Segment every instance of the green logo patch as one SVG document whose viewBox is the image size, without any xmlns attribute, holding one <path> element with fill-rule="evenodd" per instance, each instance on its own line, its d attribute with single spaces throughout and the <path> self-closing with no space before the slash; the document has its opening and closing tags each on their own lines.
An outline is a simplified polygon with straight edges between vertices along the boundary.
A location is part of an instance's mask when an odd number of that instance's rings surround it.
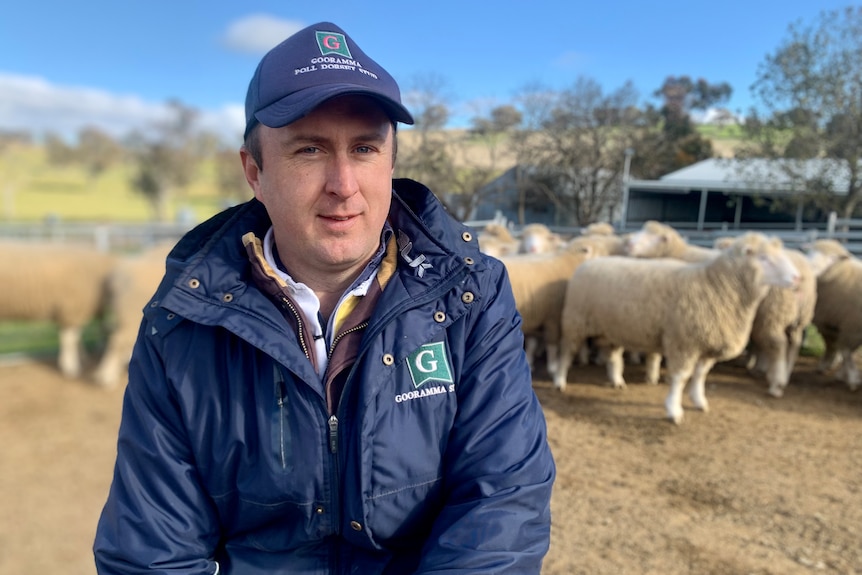
<svg viewBox="0 0 862 575">
<path fill-rule="evenodd" d="M 321 55 L 337 54 L 352 59 L 352 57 L 343 34 L 332 32 L 328 32 L 316 31 L 316 38 Z"/>
<path fill-rule="evenodd" d="M 438 342 L 423 345 L 408 357 L 408 366 L 415 389 L 430 381 L 438 381 L 448 383 L 454 383 L 444 343 Z"/>
</svg>

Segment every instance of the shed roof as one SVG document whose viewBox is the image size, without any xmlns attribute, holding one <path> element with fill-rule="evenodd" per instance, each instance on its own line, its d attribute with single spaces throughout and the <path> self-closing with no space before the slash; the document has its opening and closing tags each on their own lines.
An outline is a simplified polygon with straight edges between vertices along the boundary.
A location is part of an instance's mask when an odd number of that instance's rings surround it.
<svg viewBox="0 0 862 575">
<path fill-rule="evenodd" d="M 846 162 L 830 159 L 791 160 L 785 159 L 737 159 L 713 158 L 699 162 L 663 176 L 658 180 L 631 180 L 628 187 L 646 190 L 688 191 L 705 189 L 752 194 L 766 192 L 773 194 L 780 193 L 795 193 L 803 190 L 799 178 L 806 180 L 822 179 L 830 182 L 830 190 L 837 194 L 846 193 L 849 186 L 849 170 Z"/>
</svg>

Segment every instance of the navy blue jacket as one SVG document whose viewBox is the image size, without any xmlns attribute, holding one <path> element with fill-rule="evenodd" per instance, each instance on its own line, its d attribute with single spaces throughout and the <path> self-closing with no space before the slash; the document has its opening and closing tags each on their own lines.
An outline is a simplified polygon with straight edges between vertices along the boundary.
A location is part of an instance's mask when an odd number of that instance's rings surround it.
<svg viewBox="0 0 862 575">
<path fill-rule="evenodd" d="M 251 230 L 262 238 L 271 221 L 256 199 L 214 217 L 185 236 L 168 257 L 166 276 L 146 309 L 130 365 L 113 483 L 97 529 L 94 551 L 99 574 L 282 574 L 538 574 L 549 545 L 551 488 L 555 475 L 542 409 L 533 391 L 517 311 L 503 264 L 482 254 L 468 228 L 453 220 L 425 187 L 408 180 L 396 180 L 389 222 L 402 241 L 395 269 L 376 305 L 334 414 L 329 412 L 321 379 L 301 349 L 297 333 L 274 302 L 254 283 L 241 237 Z"/>
</svg>

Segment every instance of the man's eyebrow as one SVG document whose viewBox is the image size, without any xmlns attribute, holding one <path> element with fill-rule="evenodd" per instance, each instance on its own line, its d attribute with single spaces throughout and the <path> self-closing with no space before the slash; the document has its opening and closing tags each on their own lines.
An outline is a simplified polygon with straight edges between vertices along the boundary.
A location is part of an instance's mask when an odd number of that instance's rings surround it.
<svg viewBox="0 0 862 575">
<path fill-rule="evenodd" d="M 289 148 L 305 144 L 323 144 L 327 143 L 331 140 L 327 137 L 310 133 L 305 134 L 301 133 L 297 133 L 286 137 L 280 143 L 281 148 Z M 386 140 L 388 132 L 386 129 L 382 129 L 364 133 L 355 136 L 350 140 L 354 143 L 361 142 L 369 142 L 378 143 Z"/>
</svg>

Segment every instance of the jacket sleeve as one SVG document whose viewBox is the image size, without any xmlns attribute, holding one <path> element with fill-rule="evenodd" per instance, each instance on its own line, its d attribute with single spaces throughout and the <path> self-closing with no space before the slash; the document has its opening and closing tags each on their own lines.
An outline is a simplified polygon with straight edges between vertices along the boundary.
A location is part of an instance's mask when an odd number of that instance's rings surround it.
<svg viewBox="0 0 862 575">
<path fill-rule="evenodd" d="M 516 310 L 509 279 L 501 263 L 499 267 L 484 303 L 475 315 L 472 328 L 465 338 L 464 363 L 457 386 L 459 409 L 444 458 L 445 504 L 433 527 L 417 572 L 423 574 L 539 574 L 550 543 L 550 497 L 556 469 L 548 443 L 544 414 L 532 388 L 531 374 L 524 353 L 520 317 Z"/>
<path fill-rule="evenodd" d="M 201 486 L 181 416 L 181 408 L 168 379 L 155 341 L 144 335 L 149 328 L 144 319 L 129 367 L 129 380 L 125 393 L 113 480 L 106 503 L 98 523 L 94 547 L 96 567 L 100 575 L 172 574 L 199 575 L 218 573 L 218 565 L 212 558 L 218 539 L 218 524 L 214 508 Z"/>
</svg>

